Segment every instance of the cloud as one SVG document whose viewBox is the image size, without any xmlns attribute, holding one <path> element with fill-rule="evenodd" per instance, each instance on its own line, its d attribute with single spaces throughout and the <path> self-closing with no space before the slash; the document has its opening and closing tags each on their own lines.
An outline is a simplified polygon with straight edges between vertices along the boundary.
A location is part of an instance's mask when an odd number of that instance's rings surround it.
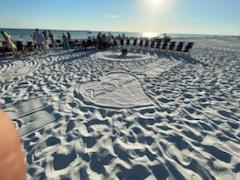
<svg viewBox="0 0 240 180">
<path fill-rule="evenodd" d="M 116 19 L 120 17 L 119 15 L 109 14 L 108 15 L 104 15 L 105 18 Z"/>
</svg>

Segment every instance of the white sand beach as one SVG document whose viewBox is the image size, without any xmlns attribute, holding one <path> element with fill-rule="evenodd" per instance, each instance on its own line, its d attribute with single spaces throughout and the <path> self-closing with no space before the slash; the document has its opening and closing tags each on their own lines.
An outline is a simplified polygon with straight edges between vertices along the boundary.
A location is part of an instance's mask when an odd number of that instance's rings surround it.
<svg viewBox="0 0 240 180">
<path fill-rule="evenodd" d="M 15 58 L 0 58 L 0 108 L 10 116 L 19 133 L 25 154 L 29 179 L 150 179 L 214 179 L 233 180 L 240 179 L 240 39 L 236 37 L 225 37 L 203 38 L 181 39 L 176 41 L 185 40 L 196 42 L 190 56 L 184 56 L 173 53 L 165 53 L 155 50 L 143 48 L 129 48 L 129 54 L 125 57 L 120 56 L 121 49 L 116 48 L 104 51 L 90 50 L 76 53 L 71 51 L 55 50 L 50 50 L 47 54 L 26 56 Z"/>
</svg>

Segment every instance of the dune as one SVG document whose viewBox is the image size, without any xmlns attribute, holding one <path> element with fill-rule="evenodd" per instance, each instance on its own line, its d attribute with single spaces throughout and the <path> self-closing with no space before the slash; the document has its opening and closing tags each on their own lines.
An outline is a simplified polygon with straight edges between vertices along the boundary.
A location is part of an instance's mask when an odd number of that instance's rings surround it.
<svg viewBox="0 0 240 180">
<path fill-rule="evenodd" d="M 240 179 L 240 54 L 240 42 L 238 38 L 230 37 L 222 37 L 208 38 L 200 37 L 188 39 L 195 42 L 195 46 L 190 56 L 162 52 L 140 48 L 129 48 L 129 54 L 125 57 L 120 56 L 120 49 L 116 48 L 100 52 L 93 50 L 78 53 L 60 50 L 51 50 L 46 54 L 14 58 L 0 58 L 0 107 L 10 116 L 18 131 L 25 153 L 27 166 L 28 178 L 33 179 L 195 179 Z"/>
</svg>

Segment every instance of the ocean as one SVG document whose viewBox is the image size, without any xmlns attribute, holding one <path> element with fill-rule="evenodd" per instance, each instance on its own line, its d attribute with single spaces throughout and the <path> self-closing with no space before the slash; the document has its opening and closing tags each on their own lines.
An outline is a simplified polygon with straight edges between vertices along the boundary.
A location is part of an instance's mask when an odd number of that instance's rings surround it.
<svg viewBox="0 0 240 180">
<path fill-rule="evenodd" d="M 78 30 L 80 31 L 74 30 L 50 30 L 53 34 L 56 40 L 57 39 L 61 39 L 64 32 L 68 32 L 70 33 L 72 38 L 75 39 L 86 39 L 89 37 L 96 37 L 98 33 L 98 31 L 90 31 Z M 0 28 L 1 31 L 5 31 L 15 40 L 32 40 L 32 35 L 34 31 L 34 29 L 2 29 Z M 138 37 L 142 35 L 142 33 L 124 32 L 109 32 L 114 36 L 116 36 L 123 33 L 127 36 L 136 36 Z M 0 40 L 3 40 L 2 36 L 0 36 Z M 102 32 L 105 33 L 109 33 L 107 32 Z M 43 31 L 45 30 L 41 30 L 39 31 Z"/>
<path fill-rule="evenodd" d="M 65 32 L 69 32 L 71 35 L 72 39 L 86 39 L 89 37 L 96 37 L 99 31 L 90 31 L 78 30 L 80 31 L 74 30 L 51 30 L 51 31 L 53 34 L 55 39 L 61 39 L 63 33 Z M 6 31 L 14 40 L 18 40 L 25 41 L 32 40 L 32 35 L 34 31 L 34 29 L 12 29 L 0 28 L 1 31 Z M 124 34 L 129 37 L 141 37 L 162 36 L 162 33 L 155 33 L 127 32 L 111 32 L 110 30 L 110 33 L 114 36 L 116 36 Z M 202 37 L 202 36 L 206 37 L 206 35 L 186 34 L 167 34 L 170 35 L 172 37 L 182 38 L 197 37 Z M 0 34 L 0 41 L 4 40 L 3 39 L 3 38 Z M 107 32 L 101 31 L 103 32 L 101 33 L 109 33 Z M 210 36 L 214 36 L 212 35 L 207 35 Z M 45 30 L 41 30 L 39 31 L 43 31 Z"/>
</svg>

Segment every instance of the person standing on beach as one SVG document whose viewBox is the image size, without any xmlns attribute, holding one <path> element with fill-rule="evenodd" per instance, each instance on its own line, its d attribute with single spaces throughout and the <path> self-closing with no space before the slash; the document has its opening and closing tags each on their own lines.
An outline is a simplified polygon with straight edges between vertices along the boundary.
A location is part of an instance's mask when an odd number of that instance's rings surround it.
<svg viewBox="0 0 240 180">
<path fill-rule="evenodd" d="M 44 37 L 45 41 L 44 42 L 45 49 L 49 49 L 48 36 L 48 34 L 46 30 L 45 29 L 42 33 Z"/>
<path fill-rule="evenodd" d="M 63 33 L 62 37 L 63 41 L 63 49 L 65 50 L 69 50 L 70 49 L 69 40 L 67 33 Z"/>
<path fill-rule="evenodd" d="M 71 35 L 68 31 L 67 33 L 67 37 L 70 47 L 71 45 Z"/>
<path fill-rule="evenodd" d="M 49 30 L 48 32 L 51 43 L 53 48 L 56 48 L 56 44 L 54 38 L 54 37 L 51 31 Z"/>
<path fill-rule="evenodd" d="M 39 50 L 41 53 L 42 51 L 46 52 L 45 45 L 44 47 L 45 41 L 45 39 L 42 33 L 38 31 L 40 30 L 36 29 L 35 28 L 35 32 L 33 34 L 33 41 L 35 42 L 37 50 Z"/>
<path fill-rule="evenodd" d="M 100 50 L 102 49 L 102 35 L 100 31 L 97 36 L 97 49 Z"/>
<path fill-rule="evenodd" d="M 12 39 L 11 36 L 6 33 L 7 32 L 1 31 L 1 35 L 2 34 L 4 39 L 5 39 L 7 46 L 8 49 L 13 52 L 14 55 L 18 54 L 17 53 L 17 48 L 15 44 L 14 44 Z"/>
</svg>

